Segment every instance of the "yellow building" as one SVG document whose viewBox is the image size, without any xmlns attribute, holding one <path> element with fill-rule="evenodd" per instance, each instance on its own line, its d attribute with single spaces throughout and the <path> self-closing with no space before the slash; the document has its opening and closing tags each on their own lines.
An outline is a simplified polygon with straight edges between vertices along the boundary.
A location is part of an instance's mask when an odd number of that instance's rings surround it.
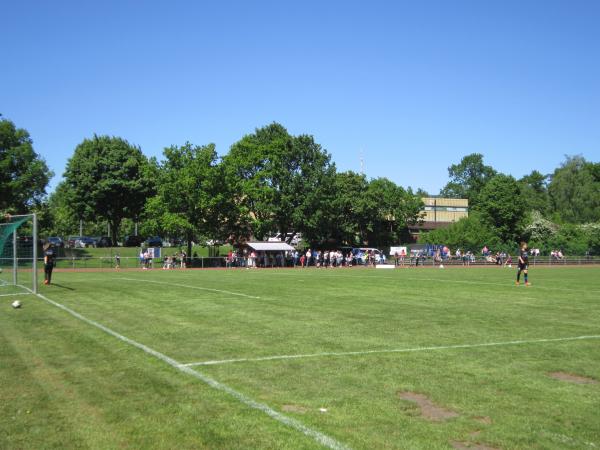
<svg viewBox="0 0 600 450">
<path fill-rule="evenodd" d="M 422 199 L 425 205 L 424 210 L 425 214 L 423 218 L 425 222 L 441 222 L 443 223 L 454 222 L 464 217 L 468 217 L 468 199 L 441 198 L 433 197 L 426 197 Z"/>
<path fill-rule="evenodd" d="M 409 227 L 409 231 L 414 241 L 418 241 L 418 238 L 421 233 L 440 228 L 446 227 L 464 217 L 468 217 L 468 199 L 459 199 L 435 197 L 426 197 L 422 198 L 424 205 L 424 214 L 422 218 L 423 222 L 419 224 Z"/>
</svg>

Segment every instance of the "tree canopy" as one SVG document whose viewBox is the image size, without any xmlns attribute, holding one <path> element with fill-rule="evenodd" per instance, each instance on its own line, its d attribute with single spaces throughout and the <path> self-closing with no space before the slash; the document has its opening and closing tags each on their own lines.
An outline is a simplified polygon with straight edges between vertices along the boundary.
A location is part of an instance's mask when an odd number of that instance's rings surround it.
<svg viewBox="0 0 600 450">
<path fill-rule="evenodd" d="M 536 170 L 534 170 L 529 174 L 524 176 L 518 180 L 526 210 L 538 211 L 545 214 L 550 211 L 550 201 L 547 188 L 548 176 L 543 174 Z"/>
<path fill-rule="evenodd" d="M 483 220 L 487 222 L 497 233 L 500 238 L 503 242 L 517 242 L 520 236 L 521 228 L 526 212 L 524 208 L 525 204 L 522 197 L 520 188 L 518 182 L 511 176 L 502 174 L 498 174 L 493 177 L 484 185 L 479 194 L 479 202 L 476 208 L 481 212 Z"/>
<path fill-rule="evenodd" d="M 439 194 L 444 197 L 455 198 L 465 198 L 469 200 L 470 206 L 476 206 L 479 201 L 479 194 L 485 185 L 497 172 L 490 166 L 483 164 L 483 155 L 478 153 L 475 153 L 464 156 L 459 163 L 451 165 L 448 170 L 450 180 Z"/>
<path fill-rule="evenodd" d="M 280 123 L 272 123 L 244 136 L 220 158 L 214 144 L 171 146 L 163 151 L 164 160 L 147 159 L 139 148 L 118 137 L 94 136 L 81 142 L 68 162 L 63 180 L 49 198 L 45 198 L 45 189 L 52 174 L 44 161 L 34 150 L 29 134 L 6 119 L 0 122 L 0 211 L 15 212 L 38 211 L 40 225 L 58 235 L 74 234 L 84 219 L 87 232 L 101 233 L 108 222 L 115 243 L 124 220 L 129 230 L 140 221 L 144 233 L 184 239 L 190 244 L 194 240 L 212 240 L 242 243 L 252 238 L 261 240 L 276 235 L 290 243 L 300 233 L 307 245 L 323 247 L 364 246 L 384 247 L 411 240 L 407 229 L 421 220 L 425 191 L 402 187 L 387 178 L 371 179 L 351 171 L 338 172 L 330 154 L 310 135 L 291 135 Z M 600 251 L 600 163 L 587 161 L 582 156 L 569 156 L 549 176 L 535 170 L 517 180 L 486 165 L 482 154 L 473 152 L 448 168 L 449 181 L 440 192 L 441 196 L 469 199 L 470 217 L 420 237 L 423 241 L 468 247 L 485 245 L 512 248 L 518 240 L 525 239 L 544 249 L 554 246 L 573 250 Z"/>
<path fill-rule="evenodd" d="M 39 205 L 44 198 L 49 180 L 53 175 L 46 163 L 33 149 L 33 142 L 26 130 L 18 128 L 10 120 L 0 119 L 0 211 L 15 213 L 25 213 Z"/>
<path fill-rule="evenodd" d="M 195 146 L 188 142 L 182 146 L 173 146 L 163 150 L 164 160 L 160 162 L 153 161 L 156 184 L 156 195 L 147 201 L 144 217 L 144 229 L 152 233 L 176 237 L 185 237 L 188 244 L 188 254 L 191 254 L 191 241 L 200 236 L 207 238 L 225 238 L 224 225 L 231 201 L 223 182 L 223 168 L 218 163 L 218 158 L 214 144 L 203 146 Z"/>
<path fill-rule="evenodd" d="M 245 136 L 231 147 L 230 151 L 223 159 L 226 182 L 237 196 L 235 200 L 238 215 L 246 218 L 249 231 L 259 240 L 280 232 L 289 243 L 296 233 L 310 233 L 320 222 L 319 215 L 323 210 L 327 189 L 333 180 L 335 168 L 328 153 L 308 135 L 291 136 L 281 124 L 274 123 Z"/>
<path fill-rule="evenodd" d="M 117 241 L 120 224 L 124 218 L 138 218 L 153 190 L 153 183 L 150 178 L 148 161 L 139 148 L 132 145 L 122 138 L 96 135 L 90 139 L 86 139 L 76 147 L 74 154 L 69 161 L 64 175 L 74 211 L 82 219 L 92 220 L 103 219 L 109 223 L 113 242 Z"/>
<path fill-rule="evenodd" d="M 548 191 L 552 209 L 558 218 L 567 222 L 582 223 L 600 220 L 600 163 L 590 163 L 580 156 L 567 157 L 564 163 L 554 171 L 548 187 Z"/>
</svg>

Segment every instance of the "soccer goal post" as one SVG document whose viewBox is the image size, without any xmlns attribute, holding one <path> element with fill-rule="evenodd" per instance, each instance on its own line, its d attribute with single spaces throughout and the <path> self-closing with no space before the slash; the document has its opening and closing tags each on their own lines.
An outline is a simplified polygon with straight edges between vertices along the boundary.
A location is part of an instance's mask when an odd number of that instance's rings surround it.
<svg viewBox="0 0 600 450">
<path fill-rule="evenodd" d="M 35 214 L 28 214 L 24 215 L 6 215 L 0 225 L 0 285 L 27 289 L 37 293 L 38 261 L 38 249 L 39 243 L 37 225 L 37 218 Z"/>
</svg>

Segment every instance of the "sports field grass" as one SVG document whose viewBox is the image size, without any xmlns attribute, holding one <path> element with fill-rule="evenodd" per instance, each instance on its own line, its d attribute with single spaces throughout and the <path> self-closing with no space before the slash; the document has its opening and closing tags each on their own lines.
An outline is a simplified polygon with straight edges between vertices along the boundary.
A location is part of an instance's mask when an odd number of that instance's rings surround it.
<svg viewBox="0 0 600 450">
<path fill-rule="evenodd" d="M 45 299 L 22 295 L 23 309 L 11 309 L 12 296 L 0 296 L 0 448 L 223 448 L 286 448 L 439 449 L 476 443 L 498 449 L 600 448 L 600 268 L 566 268 L 531 269 L 532 287 L 514 286 L 514 270 L 498 268 L 473 268 L 378 270 L 372 269 L 194 270 L 55 273 L 56 285 L 39 288 Z M 418 405 L 401 397 L 421 394 L 439 408 L 437 420 L 426 419 Z M 555 372 L 582 377 L 578 383 L 549 376 Z M 14 292 L 5 285 L 0 294 Z M 454 416 L 440 420 L 444 412 Z"/>
</svg>

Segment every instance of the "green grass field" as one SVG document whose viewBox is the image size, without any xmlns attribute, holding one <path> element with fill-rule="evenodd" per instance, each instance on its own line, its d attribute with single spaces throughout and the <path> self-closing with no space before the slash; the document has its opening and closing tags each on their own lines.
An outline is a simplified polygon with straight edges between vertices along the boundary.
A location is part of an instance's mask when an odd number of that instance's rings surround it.
<svg viewBox="0 0 600 450">
<path fill-rule="evenodd" d="M 329 269 L 60 272 L 54 274 L 55 285 L 39 288 L 44 298 L 68 307 L 69 311 L 34 295 L 11 296 L 15 288 L 0 286 L 0 449 L 37 448 L 165 448 L 214 448 L 225 449 L 280 448 L 434 449 L 460 447 L 510 449 L 591 449 L 600 447 L 600 268 L 564 268 L 531 269 L 532 287 L 514 286 L 515 269 L 475 268 L 378 270 L 372 269 Z M 455 416 L 444 420 L 429 420 L 417 404 L 400 397 L 405 392 L 421 394 Z M 551 377 L 555 371 L 587 378 L 581 384 Z M 19 311 L 9 305 L 16 297 L 24 304 Z"/>
</svg>

